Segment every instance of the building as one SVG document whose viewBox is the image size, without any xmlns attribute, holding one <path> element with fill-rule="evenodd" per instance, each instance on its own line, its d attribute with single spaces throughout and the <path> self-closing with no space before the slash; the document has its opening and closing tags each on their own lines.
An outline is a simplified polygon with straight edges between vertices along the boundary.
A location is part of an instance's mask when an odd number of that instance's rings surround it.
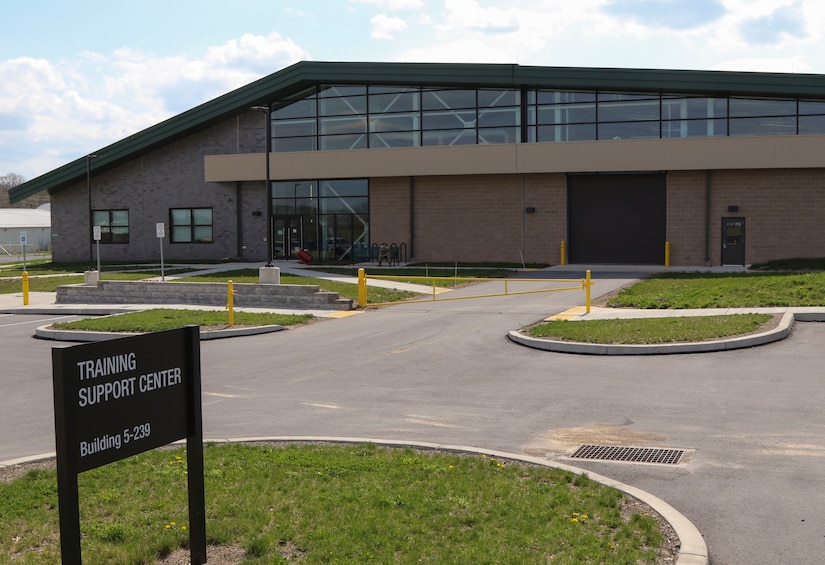
<svg viewBox="0 0 825 565">
<path fill-rule="evenodd" d="M 303 248 L 316 256 L 345 260 L 366 258 L 367 248 L 388 241 L 402 246 L 411 262 L 455 262 L 664 264 L 667 247 L 672 265 L 750 264 L 783 257 L 825 257 L 825 75 L 660 70 L 533 67 L 514 65 L 301 62 L 215 99 L 14 188 L 10 195 L 13 202 L 47 190 L 52 201 L 52 244 L 54 261 L 80 261 L 92 256 L 92 226 L 100 226 L 102 259 L 152 260 L 158 258 L 160 238 L 168 258 L 266 260 L 268 255 L 291 259 Z"/>
<path fill-rule="evenodd" d="M 0 209 L 0 256 L 23 255 L 24 247 L 27 253 L 49 251 L 51 229 L 50 224 L 51 216 L 48 204 L 35 209 L 11 208 Z"/>
</svg>

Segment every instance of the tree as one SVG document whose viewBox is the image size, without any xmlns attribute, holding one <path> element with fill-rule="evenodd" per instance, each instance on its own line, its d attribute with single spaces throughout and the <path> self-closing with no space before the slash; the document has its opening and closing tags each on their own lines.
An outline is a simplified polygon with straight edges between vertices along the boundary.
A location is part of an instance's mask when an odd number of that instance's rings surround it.
<svg viewBox="0 0 825 565">
<path fill-rule="evenodd" d="M 18 208 L 36 208 L 45 203 L 49 202 L 48 194 L 44 193 L 38 194 L 28 198 L 12 206 L 9 197 L 9 190 L 25 182 L 25 178 L 21 175 L 12 172 L 5 175 L 0 175 L 0 208 L 7 208 L 11 207 Z"/>
</svg>

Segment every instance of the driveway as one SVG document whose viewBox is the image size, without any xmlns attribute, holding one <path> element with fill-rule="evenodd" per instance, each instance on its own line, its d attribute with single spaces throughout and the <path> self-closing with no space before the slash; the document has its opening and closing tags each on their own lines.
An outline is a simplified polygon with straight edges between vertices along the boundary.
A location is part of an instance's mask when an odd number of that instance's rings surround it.
<svg viewBox="0 0 825 565">
<path fill-rule="evenodd" d="M 586 462 L 574 464 L 640 488 L 666 500 L 694 523 L 705 536 L 712 563 L 719 565 L 798 563 L 820 563 L 825 552 L 825 492 L 822 475 L 825 452 L 825 389 L 820 382 L 825 354 L 825 327 L 800 322 L 788 340 L 758 348 L 717 353 L 640 357 L 594 357 L 537 351 L 509 342 L 506 333 L 583 302 L 582 291 L 393 306 L 274 334 L 201 343 L 205 437 L 218 438 L 261 436 L 347 436 L 460 444 L 545 457 L 570 463 L 565 457 L 580 444 L 612 442 L 624 445 L 689 449 L 688 463 L 675 466 Z M 35 322 L 19 315 L 0 318 L 0 341 L 4 362 L 0 408 L 0 461 L 53 450 L 50 349 L 56 344 L 30 339 Z M 594 297 L 633 281 L 632 273 L 595 275 Z"/>
</svg>

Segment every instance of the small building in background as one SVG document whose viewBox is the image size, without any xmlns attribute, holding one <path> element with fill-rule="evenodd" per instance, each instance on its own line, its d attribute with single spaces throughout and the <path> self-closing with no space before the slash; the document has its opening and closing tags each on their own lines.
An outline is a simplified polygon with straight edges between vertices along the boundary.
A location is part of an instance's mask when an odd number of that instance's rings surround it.
<svg viewBox="0 0 825 565">
<path fill-rule="evenodd" d="M 49 204 L 45 204 L 36 209 L 12 208 L 0 208 L 0 256 L 22 255 L 23 247 L 21 234 L 25 234 L 26 248 L 26 253 L 45 252 L 50 250 L 51 228 L 51 213 Z"/>
</svg>

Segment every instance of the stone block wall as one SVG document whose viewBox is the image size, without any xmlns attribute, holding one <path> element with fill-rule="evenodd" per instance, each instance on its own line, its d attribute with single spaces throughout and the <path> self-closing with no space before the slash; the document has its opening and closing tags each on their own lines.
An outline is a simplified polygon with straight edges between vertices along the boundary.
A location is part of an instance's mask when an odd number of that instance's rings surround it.
<svg viewBox="0 0 825 565">
<path fill-rule="evenodd" d="M 223 283 L 120 281 L 102 280 L 96 285 L 64 285 L 58 287 L 56 302 L 66 304 L 175 304 L 227 306 L 228 285 Z M 322 291 L 316 286 L 306 285 L 254 284 L 235 283 L 234 307 L 290 309 L 349 310 L 353 309 L 353 300 L 341 297 L 338 293 Z"/>
</svg>

